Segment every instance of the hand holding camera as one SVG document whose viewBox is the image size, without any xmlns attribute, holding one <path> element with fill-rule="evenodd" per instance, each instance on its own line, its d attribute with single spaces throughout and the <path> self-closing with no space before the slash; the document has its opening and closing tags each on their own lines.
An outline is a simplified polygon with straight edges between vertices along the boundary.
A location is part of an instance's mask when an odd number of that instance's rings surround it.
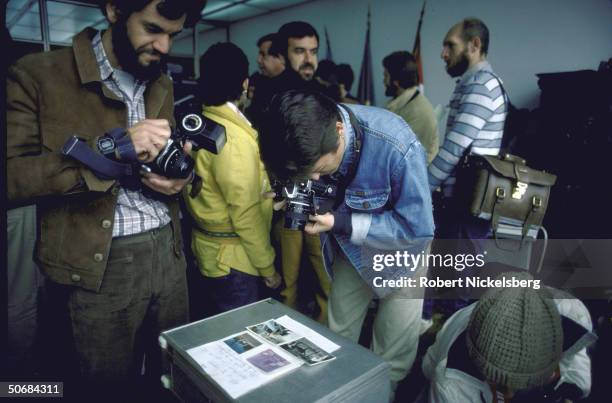
<svg viewBox="0 0 612 403">
<path fill-rule="evenodd" d="M 141 166 L 141 172 L 150 173 L 155 173 L 170 178 L 179 178 L 184 179 L 189 177 L 194 169 L 195 161 L 182 149 L 189 141 L 192 145 L 194 150 L 205 149 L 213 153 L 218 154 L 225 144 L 226 140 L 225 128 L 211 120 L 197 113 L 186 113 L 177 119 L 177 128 L 166 140 L 161 149 L 157 151 L 156 157 Z"/>
<path fill-rule="evenodd" d="M 180 192 L 192 179 L 192 177 L 182 178 L 168 178 L 152 172 L 143 173 L 142 181 L 145 185 L 159 193 L 167 195 L 172 195 Z M 186 156 L 191 152 L 192 146 L 191 142 L 186 142 L 182 149 Z"/>
<path fill-rule="evenodd" d="M 285 228 L 295 230 L 302 230 L 310 234 L 314 234 L 330 230 L 333 227 L 334 219 L 330 212 L 336 197 L 337 189 L 335 185 L 317 180 L 310 180 L 288 181 L 282 182 L 277 180 L 273 182 L 272 187 L 274 192 L 275 208 L 282 206 L 285 202 Z"/>
<path fill-rule="evenodd" d="M 332 213 L 327 212 L 327 213 L 320 215 L 310 215 L 309 220 L 310 222 L 305 225 L 304 230 L 307 234 L 314 235 L 323 232 L 331 231 L 334 225 L 334 217 Z"/>
<path fill-rule="evenodd" d="M 171 134 L 171 129 L 168 121 L 164 119 L 145 119 L 137 123 L 133 126 L 127 129 L 127 133 L 130 137 L 139 161 L 145 163 L 149 163 L 155 160 L 160 151 L 166 147 Z"/>
<path fill-rule="evenodd" d="M 176 194 L 190 181 L 194 178 L 194 161 L 189 154 L 193 150 L 205 149 L 216 154 L 220 152 L 226 141 L 225 128 L 209 119 L 197 113 L 187 113 L 179 118 L 176 130 L 172 131 L 168 121 L 163 119 L 144 119 L 126 130 L 120 127 L 112 129 L 100 137 L 96 138 L 97 152 L 88 145 L 85 140 L 75 135 L 69 137 L 62 147 L 61 154 L 76 159 L 92 170 L 95 175 L 104 180 L 120 180 L 125 188 L 140 189 L 140 181 L 155 191 L 168 195 Z"/>
</svg>

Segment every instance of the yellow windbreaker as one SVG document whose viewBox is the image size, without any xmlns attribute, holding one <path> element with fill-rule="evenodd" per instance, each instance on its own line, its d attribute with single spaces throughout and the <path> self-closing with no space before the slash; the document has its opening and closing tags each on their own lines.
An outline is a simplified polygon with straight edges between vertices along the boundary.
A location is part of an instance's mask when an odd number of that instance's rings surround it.
<svg viewBox="0 0 612 403">
<path fill-rule="evenodd" d="M 226 105 L 202 108 L 204 115 L 225 127 L 227 138 L 226 144 L 218 155 L 202 150 L 195 152 L 196 172 L 203 180 L 202 190 L 194 198 L 190 197 L 191 186 L 186 188 L 184 197 L 188 208 L 198 228 L 194 229 L 192 237 L 192 249 L 197 259 L 200 270 L 207 277 L 217 277 L 228 275 L 230 268 L 252 275 L 269 276 L 274 274 L 274 251 L 270 243 L 270 231 L 272 215 L 272 200 L 263 198 L 262 193 L 270 190 L 270 183 L 259 153 L 257 133 L 232 105 Z"/>
</svg>

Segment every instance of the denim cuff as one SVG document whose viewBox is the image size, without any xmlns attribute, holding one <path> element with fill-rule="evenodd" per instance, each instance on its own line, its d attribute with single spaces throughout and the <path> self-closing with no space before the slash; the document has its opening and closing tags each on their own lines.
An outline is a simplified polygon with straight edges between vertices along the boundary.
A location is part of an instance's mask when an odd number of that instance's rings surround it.
<svg viewBox="0 0 612 403">
<path fill-rule="evenodd" d="M 332 229 L 332 233 L 339 234 L 350 236 L 352 232 L 351 213 L 347 213 L 331 212 L 334 217 L 334 224 Z"/>
</svg>

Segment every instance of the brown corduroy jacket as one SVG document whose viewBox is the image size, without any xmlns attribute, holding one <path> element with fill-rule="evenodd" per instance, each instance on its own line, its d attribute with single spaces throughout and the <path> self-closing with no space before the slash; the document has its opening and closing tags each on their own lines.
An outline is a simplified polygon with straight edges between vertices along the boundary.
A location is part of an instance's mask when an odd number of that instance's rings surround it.
<svg viewBox="0 0 612 403">
<path fill-rule="evenodd" d="M 78 161 L 60 155 L 62 146 L 72 134 L 84 138 L 93 147 L 98 136 L 115 127 L 126 127 L 127 111 L 125 104 L 103 85 L 91 42 L 96 31 L 87 28 L 74 38 L 72 47 L 49 52 L 25 56 L 9 69 L 7 80 L 7 183 L 9 201 L 14 204 L 37 202 L 39 214 L 39 229 L 37 243 L 36 258 L 44 273 L 52 280 L 61 284 L 73 285 L 96 291 L 100 288 L 110 250 L 115 206 L 117 202 L 118 184 L 114 181 L 102 181 Z M 145 94 L 146 118 L 168 119 L 173 125 L 173 91 L 171 81 L 164 75 L 148 84 Z M 169 207 L 174 235 L 174 251 L 178 256 L 182 251 L 178 211 L 178 198 L 163 199 Z"/>
</svg>

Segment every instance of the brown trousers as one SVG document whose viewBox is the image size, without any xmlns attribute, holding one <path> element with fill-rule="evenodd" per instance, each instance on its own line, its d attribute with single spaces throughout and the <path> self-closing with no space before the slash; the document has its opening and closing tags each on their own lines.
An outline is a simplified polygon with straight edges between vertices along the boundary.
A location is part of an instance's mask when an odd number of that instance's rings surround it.
<svg viewBox="0 0 612 403">
<path fill-rule="evenodd" d="M 71 292 L 68 301 L 76 350 L 80 366 L 80 373 L 86 379 L 105 389 L 133 383 L 143 372 L 157 385 L 161 371 L 161 351 L 157 341 L 160 332 L 187 323 L 188 319 L 188 299 L 186 277 L 186 264 L 184 256 L 177 257 L 173 251 L 173 238 L 171 225 L 162 228 L 131 236 L 116 238 L 112 241 L 110 255 L 99 293 L 76 288 Z"/>
<path fill-rule="evenodd" d="M 325 269 L 321 252 L 321 245 L 319 235 L 309 235 L 301 231 L 291 230 L 284 228 L 284 219 L 280 219 L 275 225 L 274 230 L 274 236 L 278 240 L 280 247 L 282 267 L 282 276 L 286 287 L 280 292 L 284 303 L 295 309 L 297 304 L 298 282 L 303 251 L 307 254 L 307 258 L 318 279 L 319 287 L 315 292 L 315 298 L 320 309 L 319 317 L 316 319 L 323 324 L 327 324 L 327 301 L 331 286 L 331 281 Z"/>
</svg>

